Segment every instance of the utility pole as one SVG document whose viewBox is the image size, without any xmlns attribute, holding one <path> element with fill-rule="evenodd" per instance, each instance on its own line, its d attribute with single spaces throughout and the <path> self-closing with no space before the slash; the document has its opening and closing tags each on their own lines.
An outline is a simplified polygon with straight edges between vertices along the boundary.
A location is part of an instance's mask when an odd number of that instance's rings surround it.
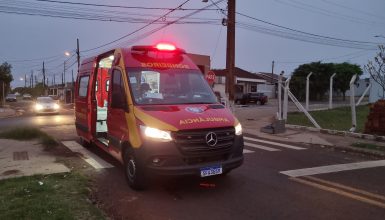
<svg viewBox="0 0 385 220">
<path fill-rule="evenodd" d="M 33 88 L 33 70 L 31 70 L 31 88 Z"/>
<path fill-rule="evenodd" d="M 76 49 L 77 57 L 78 71 L 79 73 L 80 63 L 80 56 L 79 43 L 79 39 L 77 39 L 77 51 Z"/>
<path fill-rule="evenodd" d="M 273 81 L 274 77 L 274 66 L 275 62 L 273 59 L 272 64 L 272 70 L 271 75 L 272 73 L 271 78 L 271 84 L 274 84 L 274 79 Z"/>
<path fill-rule="evenodd" d="M 65 88 L 66 79 L 65 78 L 66 72 L 66 68 L 65 67 L 66 63 L 64 60 L 64 69 L 63 74 L 64 82 L 64 86 Z"/>
<path fill-rule="evenodd" d="M 72 84 L 74 87 L 74 79 L 73 68 L 72 71 Z"/>
<path fill-rule="evenodd" d="M 27 83 L 26 79 L 27 81 L 26 75 L 26 73 L 24 78 L 25 84 L 24 88 L 26 88 L 27 84 Z"/>
<path fill-rule="evenodd" d="M 54 79 L 53 77 L 55 88 L 56 86 L 56 75 L 54 75 Z"/>
<path fill-rule="evenodd" d="M 45 66 L 43 61 L 43 90 L 45 90 Z"/>
<path fill-rule="evenodd" d="M 234 88 L 235 56 L 235 0 L 228 0 L 228 9 L 227 30 L 227 42 L 226 63 L 227 74 L 226 85 L 226 93 L 228 93 L 229 98 L 230 106 L 233 106 L 234 100 L 234 92 L 235 94 Z"/>
<path fill-rule="evenodd" d="M 64 73 L 62 73 L 62 84 L 64 88 Z"/>
</svg>

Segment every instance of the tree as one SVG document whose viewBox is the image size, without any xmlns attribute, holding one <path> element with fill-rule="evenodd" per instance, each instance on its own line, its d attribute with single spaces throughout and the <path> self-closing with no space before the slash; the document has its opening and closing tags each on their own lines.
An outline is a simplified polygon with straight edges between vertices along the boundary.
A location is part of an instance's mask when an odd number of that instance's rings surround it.
<svg viewBox="0 0 385 220">
<path fill-rule="evenodd" d="M 306 92 L 306 77 L 311 71 L 313 74 L 310 79 L 309 86 L 310 84 L 310 100 L 321 100 L 324 96 L 324 95 L 329 89 L 329 77 L 333 74 L 334 70 L 334 64 L 330 63 L 312 62 L 312 63 L 300 65 L 299 67 L 295 69 L 291 78 L 290 84 L 290 88 L 294 95 L 300 100 L 304 100 Z"/>
<path fill-rule="evenodd" d="M 374 81 L 378 83 L 382 88 L 382 99 L 384 99 L 385 97 L 385 49 L 384 45 L 380 45 L 378 50 L 380 50 L 374 58 L 374 63 L 373 61 L 369 61 L 367 65 L 364 66 L 364 69 L 370 74 Z"/>
<path fill-rule="evenodd" d="M 343 96 L 343 99 L 345 102 L 346 92 L 349 88 L 350 90 L 350 81 L 353 75 L 358 74 L 359 77 L 363 72 L 360 66 L 355 64 L 352 64 L 345 62 L 344 63 L 334 64 L 334 67 L 336 75 L 334 82 L 334 87 L 341 92 L 342 92 Z M 358 80 L 358 76 L 357 78 L 356 80 Z"/>
<path fill-rule="evenodd" d="M 9 90 L 10 86 L 10 82 L 13 81 L 13 77 L 11 73 L 12 66 L 6 62 L 5 62 L 1 65 L 0 66 L 0 87 L 1 91 L 0 92 L 0 97 L 2 101 L 4 99 L 2 98 L 6 95 L 2 93 L 4 92 L 3 91 L 7 92 Z M 4 86 L 5 88 L 2 87 Z"/>
</svg>

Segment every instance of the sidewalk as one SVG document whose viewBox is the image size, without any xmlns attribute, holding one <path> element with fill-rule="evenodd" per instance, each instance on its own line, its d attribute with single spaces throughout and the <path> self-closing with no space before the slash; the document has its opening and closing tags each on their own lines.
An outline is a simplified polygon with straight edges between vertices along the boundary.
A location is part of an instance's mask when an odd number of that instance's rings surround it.
<svg viewBox="0 0 385 220">
<path fill-rule="evenodd" d="M 332 147 L 339 148 L 346 151 L 351 151 L 380 156 L 385 156 L 385 153 L 380 151 L 370 150 L 353 147 L 351 145 L 354 143 L 362 142 L 385 146 L 384 142 L 375 141 L 352 137 L 320 133 L 319 131 L 313 131 L 294 129 L 286 127 L 286 131 L 284 133 L 276 134 L 272 134 L 264 133 L 260 131 L 261 128 L 271 124 L 275 119 L 276 107 L 272 105 L 270 106 L 261 106 L 249 108 L 242 108 L 240 107 L 235 109 L 235 114 L 242 125 L 244 134 L 254 135 L 260 138 L 281 142 L 289 142 L 295 144 L 308 144 L 317 145 L 323 147 Z"/>
<path fill-rule="evenodd" d="M 5 118 L 13 116 L 16 114 L 16 111 L 10 108 L 6 108 L 0 107 L 0 119 L 3 118 Z"/>
<path fill-rule="evenodd" d="M 66 166 L 61 163 L 58 163 L 55 156 L 51 154 L 44 151 L 42 146 L 36 141 L 21 141 L 6 139 L 0 139 L 0 150 L 1 154 L 0 163 L 0 180 L 5 179 L 24 176 L 30 176 L 38 174 L 51 174 L 56 173 L 71 172 Z"/>
</svg>

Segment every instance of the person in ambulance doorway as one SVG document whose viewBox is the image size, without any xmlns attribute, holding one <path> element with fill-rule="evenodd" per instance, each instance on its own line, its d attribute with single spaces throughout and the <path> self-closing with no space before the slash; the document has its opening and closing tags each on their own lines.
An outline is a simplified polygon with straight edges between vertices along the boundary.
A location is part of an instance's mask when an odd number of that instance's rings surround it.
<svg viewBox="0 0 385 220">
<path fill-rule="evenodd" d="M 147 92 L 151 91 L 150 85 L 147 83 L 142 83 L 140 87 L 140 95 L 141 97 L 145 97 L 147 96 Z"/>
</svg>

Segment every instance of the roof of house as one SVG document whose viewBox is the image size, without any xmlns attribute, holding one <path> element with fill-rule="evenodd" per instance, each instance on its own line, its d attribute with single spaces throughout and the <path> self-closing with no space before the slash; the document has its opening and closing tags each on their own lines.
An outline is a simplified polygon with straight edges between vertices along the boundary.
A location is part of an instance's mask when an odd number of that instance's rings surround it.
<svg viewBox="0 0 385 220">
<path fill-rule="evenodd" d="M 237 67 L 235 67 L 235 71 L 234 75 L 238 77 L 244 78 L 257 79 L 263 79 L 261 80 L 265 79 L 261 77 L 254 73 L 252 73 Z M 212 69 L 212 70 L 216 75 L 217 76 L 226 76 L 227 74 L 227 70 L 225 69 Z"/>
<path fill-rule="evenodd" d="M 279 75 L 277 74 L 268 73 L 264 72 L 258 72 L 257 75 L 264 79 L 268 82 L 270 83 L 274 82 L 272 83 L 277 83 L 278 81 Z M 283 76 L 282 80 L 286 80 L 285 76 L 284 78 Z"/>
</svg>

